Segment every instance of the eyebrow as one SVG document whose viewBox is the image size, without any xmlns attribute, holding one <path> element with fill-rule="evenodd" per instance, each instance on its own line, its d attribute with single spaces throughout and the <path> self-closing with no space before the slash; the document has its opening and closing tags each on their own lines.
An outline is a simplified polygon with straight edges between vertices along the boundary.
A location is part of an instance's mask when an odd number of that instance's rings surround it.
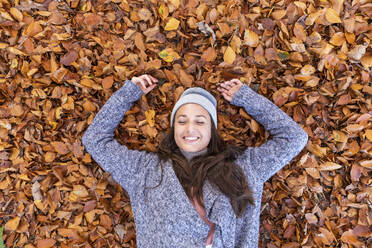
<svg viewBox="0 0 372 248">
<path fill-rule="evenodd" d="M 178 118 L 183 117 L 187 117 L 187 115 L 182 114 L 177 117 Z M 206 119 L 208 119 L 203 115 L 196 115 L 196 117 L 202 117 Z"/>
</svg>

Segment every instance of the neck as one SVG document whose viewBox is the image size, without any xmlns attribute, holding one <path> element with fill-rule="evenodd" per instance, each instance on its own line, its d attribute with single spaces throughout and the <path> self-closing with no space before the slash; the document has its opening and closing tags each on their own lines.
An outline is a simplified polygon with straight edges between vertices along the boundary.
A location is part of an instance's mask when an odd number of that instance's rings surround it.
<svg viewBox="0 0 372 248">
<path fill-rule="evenodd" d="M 181 149 L 180 150 L 181 152 L 187 160 L 188 161 L 189 161 L 193 158 L 197 156 L 206 154 L 207 152 L 207 148 L 204 149 L 200 151 L 194 152 L 188 152 Z"/>
</svg>

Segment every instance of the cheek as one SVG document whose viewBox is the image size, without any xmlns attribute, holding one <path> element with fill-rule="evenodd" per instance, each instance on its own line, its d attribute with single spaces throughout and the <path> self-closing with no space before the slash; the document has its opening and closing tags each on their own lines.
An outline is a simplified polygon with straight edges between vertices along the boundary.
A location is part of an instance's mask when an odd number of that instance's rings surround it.
<svg viewBox="0 0 372 248">
<path fill-rule="evenodd" d="M 205 142 L 208 142 L 208 144 L 211 138 L 211 130 L 208 128 L 207 128 L 202 131 L 204 135 L 203 134 Z"/>
</svg>

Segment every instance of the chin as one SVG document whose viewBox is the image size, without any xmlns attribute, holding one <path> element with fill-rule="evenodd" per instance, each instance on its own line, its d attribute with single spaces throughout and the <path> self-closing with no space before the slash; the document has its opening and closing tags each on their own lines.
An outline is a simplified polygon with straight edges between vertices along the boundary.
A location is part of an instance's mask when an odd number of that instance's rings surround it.
<svg viewBox="0 0 372 248">
<path fill-rule="evenodd" d="M 192 147 L 189 146 L 187 147 L 180 148 L 183 150 L 187 152 L 198 152 L 203 150 L 204 149 L 206 148 Z"/>
</svg>

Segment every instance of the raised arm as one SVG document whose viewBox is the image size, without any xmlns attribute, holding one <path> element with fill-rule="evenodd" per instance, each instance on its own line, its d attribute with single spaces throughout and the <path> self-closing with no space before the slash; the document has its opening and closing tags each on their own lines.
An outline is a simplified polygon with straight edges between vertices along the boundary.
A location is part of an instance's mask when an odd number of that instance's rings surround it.
<svg viewBox="0 0 372 248">
<path fill-rule="evenodd" d="M 244 107 L 245 111 L 268 130 L 273 137 L 265 143 L 258 147 L 248 147 L 242 156 L 238 158 L 236 162 L 243 166 L 243 170 L 255 170 L 255 173 L 263 183 L 288 163 L 303 149 L 307 142 L 308 136 L 306 132 L 290 117 L 272 102 L 263 96 L 255 92 L 248 86 L 236 79 L 222 83 L 220 90 L 225 99 L 229 101 L 234 105 Z"/>
<path fill-rule="evenodd" d="M 148 159 L 151 159 L 152 154 L 144 151 L 130 150 L 125 146 L 118 143 L 114 138 L 114 132 L 117 126 L 123 118 L 125 114 L 132 106 L 134 102 L 141 98 L 142 94 L 148 92 L 154 88 L 156 84 L 150 81 L 145 80 L 144 75 L 140 77 L 134 77 L 131 81 L 127 79 L 123 86 L 113 94 L 97 114 L 92 122 L 82 137 L 82 142 L 86 149 L 97 163 L 105 170 L 113 175 L 114 179 L 130 194 L 135 184 L 135 179 L 140 166 L 145 164 Z M 154 78 L 154 82 L 158 81 Z"/>
</svg>

